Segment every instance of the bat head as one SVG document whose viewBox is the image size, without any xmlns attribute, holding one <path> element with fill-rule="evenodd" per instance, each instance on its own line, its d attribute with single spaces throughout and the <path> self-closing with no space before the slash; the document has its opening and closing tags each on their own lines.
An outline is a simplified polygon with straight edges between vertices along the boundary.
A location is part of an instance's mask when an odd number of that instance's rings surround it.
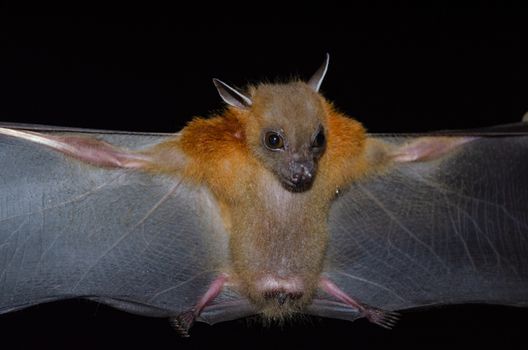
<svg viewBox="0 0 528 350">
<path fill-rule="evenodd" d="M 244 94 L 214 78 L 215 85 L 224 101 L 232 107 L 246 111 L 249 115 L 246 127 L 246 136 L 248 144 L 255 155 L 265 166 L 275 174 L 284 188 L 292 192 L 302 192 L 310 189 L 317 172 L 317 164 L 326 147 L 326 116 L 324 106 L 324 99 L 318 92 L 328 67 L 329 59 L 328 54 L 324 63 L 308 82 L 296 81 L 284 84 L 262 84 L 249 88 L 249 94 Z"/>
</svg>

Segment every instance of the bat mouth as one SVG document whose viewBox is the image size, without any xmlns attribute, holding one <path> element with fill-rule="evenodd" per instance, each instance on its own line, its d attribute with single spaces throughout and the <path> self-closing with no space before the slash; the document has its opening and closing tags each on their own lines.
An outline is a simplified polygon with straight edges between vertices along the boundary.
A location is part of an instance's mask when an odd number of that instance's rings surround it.
<svg viewBox="0 0 528 350">
<path fill-rule="evenodd" d="M 313 178 L 307 179 L 303 181 L 295 182 L 294 182 L 287 178 L 281 177 L 281 185 L 287 190 L 291 192 L 297 193 L 304 192 L 308 190 L 312 187 L 313 182 Z"/>
</svg>

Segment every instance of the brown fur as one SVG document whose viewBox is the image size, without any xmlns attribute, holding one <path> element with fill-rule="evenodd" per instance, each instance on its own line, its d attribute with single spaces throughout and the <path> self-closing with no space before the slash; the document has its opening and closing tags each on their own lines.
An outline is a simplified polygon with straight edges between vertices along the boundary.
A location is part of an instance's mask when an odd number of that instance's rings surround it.
<svg viewBox="0 0 528 350">
<path fill-rule="evenodd" d="M 175 138 L 156 146 L 147 153 L 161 161 L 150 167 L 151 171 L 170 173 L 176 170 L 186 181 L 209 187 L 219 203 L 227 230 L 230 234 L 231 280 L 241 294 L 246 296 L 270 318 L 286 317 L 309 303 L 317 287 L 327 246 L 327 215 L 336 190 L 365 174 L 367 167 L 365 155 L 365 131 L 360 123 L 335 111 L 329 103 L 303 83 L 295 82 L 290 84 L 257 86 L 251 90 L 254 105 L 248 110 L 229 108 L 224 114 L 207 119 L 196 118 Z M 300 193 L 292 193 L 283 188 L 273 170 L 277 166 L 281 166 L 275 155 L 263 149 L 260 141 L 263 128 L 278 127 L 290 133 L 309 135 L 319 123 L 326 129 L 327 147 L 319 162 L 319 169 L 311 189 Z M 291 300 L 281 306 L 266 299 L 255 285 L 266 274 L 279 276 L 298 277 L 302 280 L 304 295 L 299 300 Z M 182 151 L 185 159 L 172 159 Z"/>
</svg>

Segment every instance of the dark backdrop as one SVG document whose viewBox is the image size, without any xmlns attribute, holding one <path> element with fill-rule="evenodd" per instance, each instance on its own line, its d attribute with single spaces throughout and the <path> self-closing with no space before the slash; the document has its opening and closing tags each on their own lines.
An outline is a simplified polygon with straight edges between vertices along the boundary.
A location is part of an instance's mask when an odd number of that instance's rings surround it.
<svg viewBox="0 0 528 350">
<path fill-rule="evenodd" d="M 478 127 L 518 121 L 528 109 L 527 89 L 528 61 L 523 50 L 528 43 L 524 32 L 526 11 L 518 8 L 380 8 L 360 9 L 339 7 L 330 0 L 323 3 L 305 3 L 286 8 L 285 4 L 259 3 L 232 6 L 191 4 L 193 8 L 140 5 L 141 16 L 126 14 L 131 5 L 76 8 L 83 16 L 42 16 L 45 9 L 57 14 L 64 8 L 45 5 L 27 8 L 33 15 L 18 16 L 14 3 L 2 3 L 0 11 L 0 121 L 122 130 L 173 132 L 179 130 L 193 115 L 206 115 L 223 107 L 210 80 L 215 76 L 236 86 L 267 80 L 283 80 L 295 76 L 308 78 L 322 62 L 325 51 L 331 54 L 330 69 L 321 91 L 343 111 L 363 122 L 371 132 L 409 132 Z M 527 311 L 513 308 L 473 306 L 457 306 L 405 314 L 396 329 L 389 332 L 362 321 L 351 323 L 330 320 L 312 319 L 279 328 L 264 328 L 252 321 L 236 321 L 214 326 L 196 325 L 189 340 L 179 339 L 165 321 L 132 316 L 81 300 L 37 307 L 0 317 L 0 337 L 29 348 L 79 348 L 139 346 L 153 348 L 185 346 L 219 347 L 232 345 L 244 347 L 289 345 L 318 348 L 341 346 L 348 348 L 410 346 L 445 347 L 494 344 L 503 346 L 525 339 Z"/>
</svg>

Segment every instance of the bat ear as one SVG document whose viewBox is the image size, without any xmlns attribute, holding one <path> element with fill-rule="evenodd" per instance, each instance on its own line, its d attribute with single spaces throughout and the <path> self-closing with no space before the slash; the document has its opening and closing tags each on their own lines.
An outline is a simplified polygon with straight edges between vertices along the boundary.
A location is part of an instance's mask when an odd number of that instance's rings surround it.
<svg viewBox="0 0 528 350">
<path fill-rule="evenodd" d="M 213 82 L 219 94 L 224 101 L 228 104 L 234 107 L 244 109 L 248 109 L 252 104 L 252 100 L 247 96 L 241 93 L 227 84 L 222 81 L 218 79 L 213 79 Z"/>
<path fill-rule="evenodd" d="M 320 87 L 328 69 L 329 63 L 329 55 L 330 54 L 326 53 L 325 60 L 321 67 L 314 73 L 308 82 L 308 85 L 312 87 L 314 91 L 319 92 Z"/>
<path fill-rule="evenodd" d="M 478 137 L 463 136 L 463 137 L 432 136 L 428 137 L 420 137 L 408 143 L 398 147 L 389 154 L 394 162 L 417 162 L 434 160 L 446 155 L 466 143 L 478 139 Z"/>
</svg>

